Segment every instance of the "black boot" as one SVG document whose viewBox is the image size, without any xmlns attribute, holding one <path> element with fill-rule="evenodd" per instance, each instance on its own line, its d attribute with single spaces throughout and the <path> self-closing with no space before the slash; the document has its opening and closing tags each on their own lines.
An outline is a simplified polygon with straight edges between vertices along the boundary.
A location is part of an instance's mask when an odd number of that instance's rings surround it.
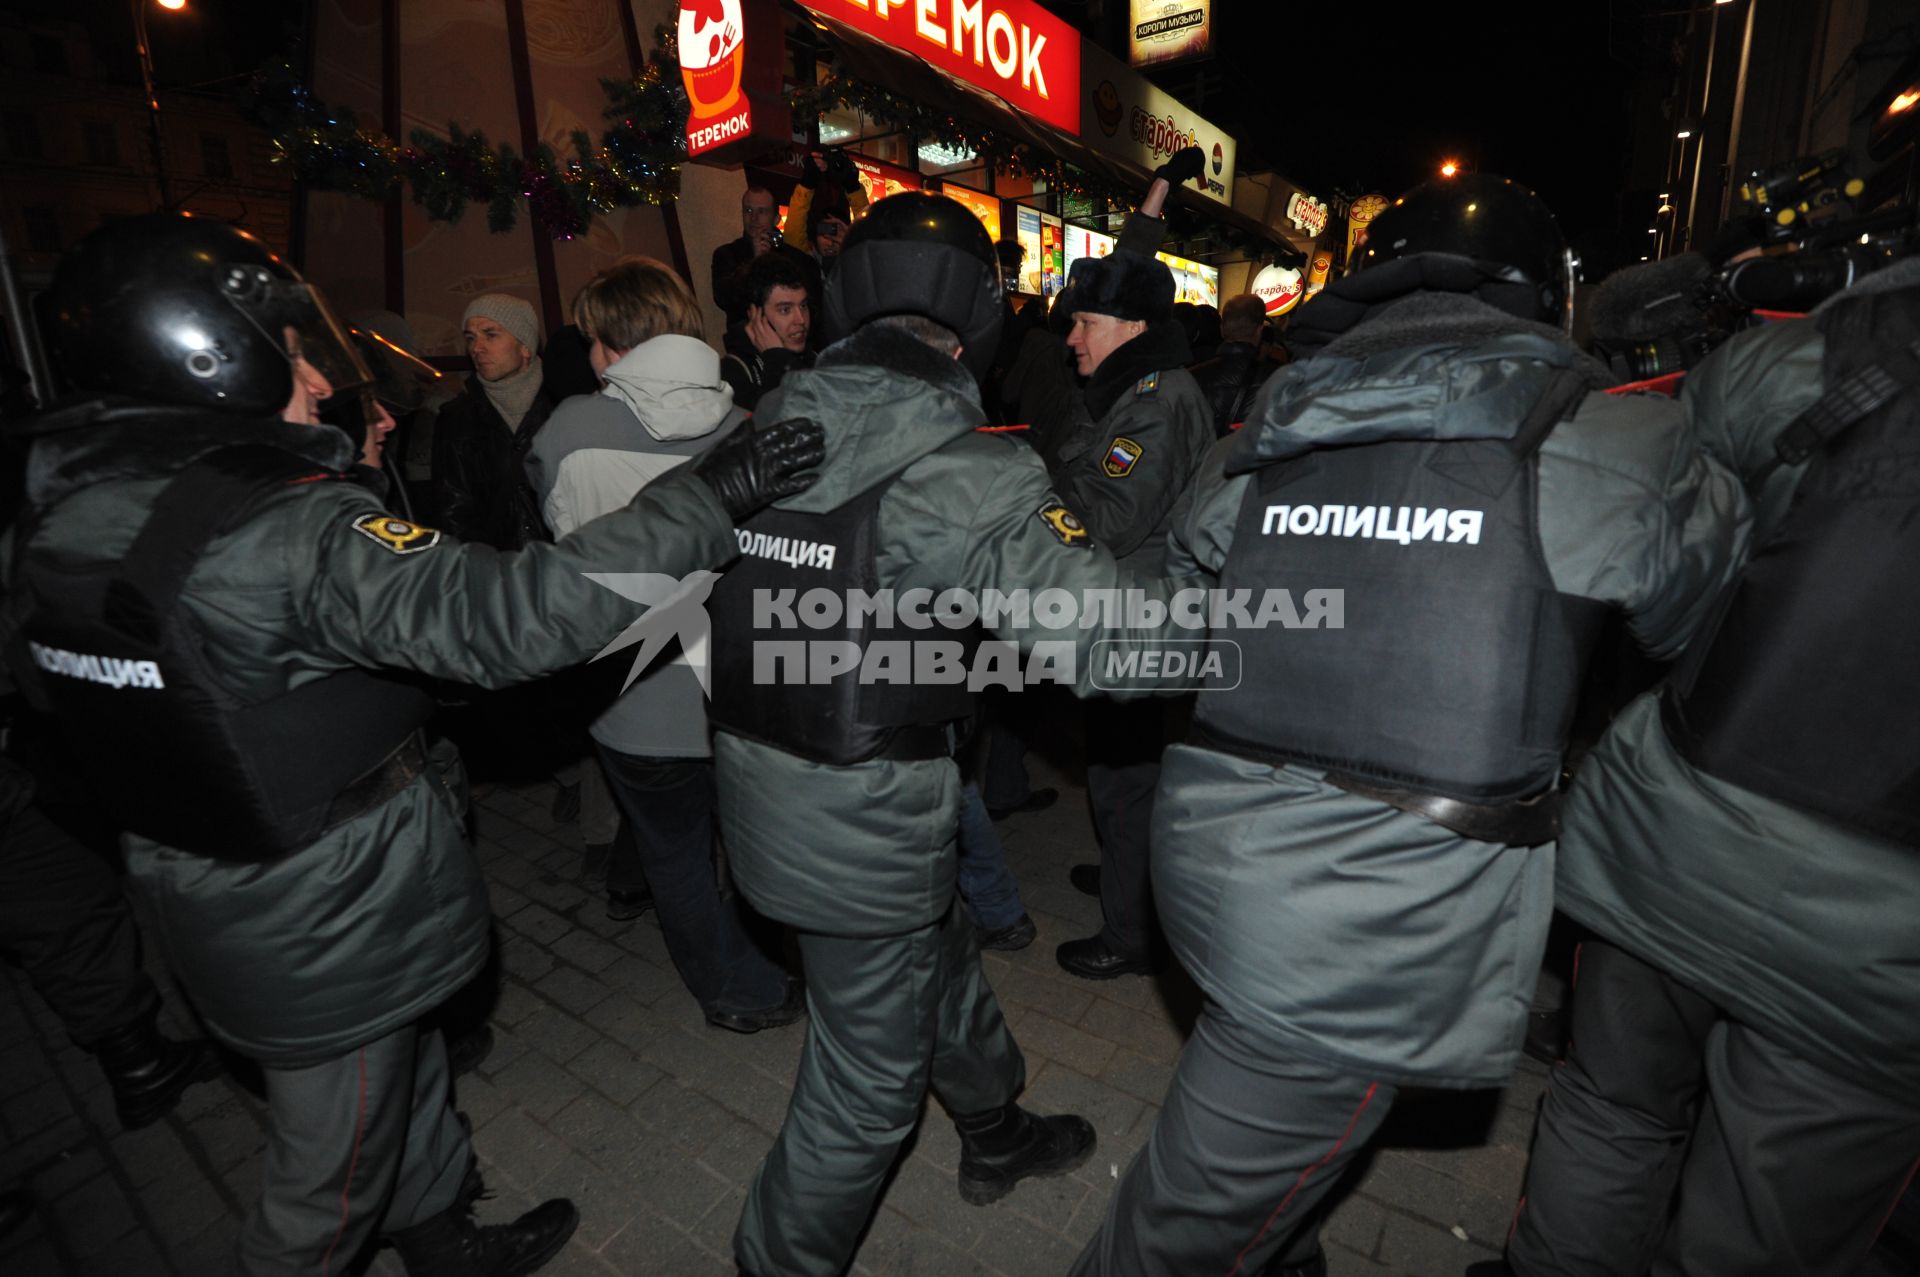
<svg viewBox="0 0 1920 1277">
<path fill-rule="evenodd" d="M 211 1043 L 204 1039 L 174 1041 L 159 1033 L 151 1013 L 89 1045 L 113 1091 L 117 1114 L 124 1129 L 133 1130 L 152 1124 L 171 1110 L 189 1085 L 219 1077 L 223 1067 Z"/>
<path fill-rule="evenodd" d="M 477 1226 L 472 1217 L 472 1203 L 463 1184 L 461 1197 L 447 1210 L 419 1224 L 389 1234 L 387 1238 L 402 1258 L 409 1277 L 516 1277 L 535 1272 L 555 1256 L 577 1227 L 580 1216 L 570 1199 L 551 1199 L 506 1225 Z M 477 1183 L 470 1171 L 468 1183 Z"/>
<path fill-rule="evenodd" d="M 1312 1254 L 1294 1264 L 1285 1264 L 1283 1255 L 1277 1255 L 1265 1273 L 1265 1277 L 1328 1277 L 1328 1263 L 1324 1250 L 1317 1248 Z"/>
<path fill-rule="evenodd" d="M 976 1114 L 954 1116 L 963 1144 L 958 1176 L 960 1196 L 969 1204 L 984 1205 L 1005 1196 L 1023 1178 L 1055 1176 L 1069 1172 L 1086 1161 L 1095 1147 L 1096 1135 L 1089 1122 L 1076 1115 L 1037 1116 L 1009 1103 L 1002 1109 Z"/>
</svg>

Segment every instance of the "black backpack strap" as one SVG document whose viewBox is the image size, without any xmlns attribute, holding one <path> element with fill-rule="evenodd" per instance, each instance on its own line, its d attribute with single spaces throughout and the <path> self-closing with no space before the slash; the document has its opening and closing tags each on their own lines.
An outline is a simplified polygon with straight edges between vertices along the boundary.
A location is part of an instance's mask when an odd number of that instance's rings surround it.
<svg viewBox="0 0 1920 1277">
<path fill-rule="evenodd" d="M 1515 457 L 1527 457 L 1536 452 L 1552 429 L 1568 417 L 1585 397 L 1589 389 L 1586 378 L 1575 368 L 1564 368 L 1555 375 L 1509 442 L 1509 448 Z"/>
<path fill-rule="evenodd" d="M 1757 489 L 1779 466 L 1800 464 L 1886 404 L 1905 387 L 1920 385 L 1920 306 L 1873 305 L 1868 298 L 1835 310 L 1830 322 L 1822 325 L 1830 353 L 1857 350 L 1861 353 L 1851 370 L 1829 385 L 1821 397 L 1783 430 L 1774 443 L 1775 456 L 1747 483 L 1750 490 Z"/>
<path fill-rule="evenodd" d="M 242 522 L 258 499 L 274 489 L 305 477 L 334 476 L 290 452 L 264 445 L 243 445 L 216 450 L 180 472 L 161 493 L 109 584 L 104 599 L 104 618 L 113 628 L 148 642 L 157 638 L 160 623 L 176 605 L 188 575 L 214 538 Z"/>
</svg>

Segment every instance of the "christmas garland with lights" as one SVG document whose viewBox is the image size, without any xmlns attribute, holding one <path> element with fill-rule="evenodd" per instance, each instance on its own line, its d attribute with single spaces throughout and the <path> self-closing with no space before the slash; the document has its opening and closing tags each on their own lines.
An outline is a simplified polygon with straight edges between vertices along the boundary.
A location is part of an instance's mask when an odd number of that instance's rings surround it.
<svg viewBox="0 0 1920 1277">
<path fill-rule="evenodd" d="M 469 204 L 485 205 L 489 229 L 497 233 L 513 229 L 523 200 L 535 225 L 554 239 L 569 240 L 585 232 L 594 214 L 645 204 L 657 205 L 677 198 L 680 166 L 686 158 L 685 123 L 688 108 L 669 29 L 655 32 L 662 47 L 631 81 L 601 80 L 610 102 L 603 115 L 612 123 L 596 147 L 583 129 L 571 134 L 575 157 L 563 162 L 543 142 L 529 158 L 451 123 L 446 137 L 416 129 L 404 147 L 379 132 L 362 128 L 350 110 L 331 108 L 314 97 L 285 62 L 267 67 L 253 81 L 250 114 L 273 136 L 274 162 L 286 165 L 307 187 L 384 200 L 405 185 L 431 220 L 457 222 Z"/>
<path fill-rule="evenodd" d="M 382 201 L 405 186 L 431 220 L 457 222 L 469 204 L 485 205 L 489 230 L 502 233 L 514 228 L 522 200 L 536 226 L 554 239 L 570 240 L 584 233 L 596 213 L 675 200 L 686 153 L 687 98 L 678 67 L 675 29 L 656 28 L 656 51 L 633 80 L 601 80 L 609 103 L 603 114 L 611 123 L 596 147 L 583 129 L 571 134 L 575 156 L 562 163 L 543 142 L 529 158 L 451 122 L 446 137 L 419 128 L 404 146 L 359 124 L 352 112 L 319 102 L 284 61 L 264 69 L 253 82 L 251 116 L 272 134 L 275 158 L 311 189 L 344 192 Z M 793 89 L 786 95 L 796 126 L 814 125 L 823 113 L 848 106 L 887 128 L 951 150 L 972 152 L 1073 199 L 1130 211 L 1140 192 L 1076 168 L 1054 154 L 991 129 L 971 125 L 913 99 L 837 74 L 821 85 Z M 1274 245 L 1233 227 L 1208 221 L 1179 209 L 1168 209 L 1170 237 L 1178 241 L 1205 239 L 1255 258 L 1273 255 Z"/>
</svg>

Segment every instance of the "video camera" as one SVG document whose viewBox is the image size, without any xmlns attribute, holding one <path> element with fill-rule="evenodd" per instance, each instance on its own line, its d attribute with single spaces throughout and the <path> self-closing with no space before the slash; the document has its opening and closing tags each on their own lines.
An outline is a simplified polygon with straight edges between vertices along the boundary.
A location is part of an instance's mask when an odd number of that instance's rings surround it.
<svg viewBox="0 0 1920 1277">
<path fill-rule="evenodd" d="M 1867 274 L 1920 249 L 1920 209 L 1905 205 L 1851 217 L 1865 184 L 1845 171 L 1845 153 L 1834 149 L 1752 176 L 1738 188 L 1744 208 L 1738 220 L 1752 235 L 1745 243 L 1761 252 L 1719 264 L 1693 252 L 1617 271 L 1596 289 L 1588 310 L 1593 353 L 1629 381 L 1647 380 L 1690 369 L 1727 338 L 1756 322 L 1755 311 L 1806 312 Z"/>
</svg>

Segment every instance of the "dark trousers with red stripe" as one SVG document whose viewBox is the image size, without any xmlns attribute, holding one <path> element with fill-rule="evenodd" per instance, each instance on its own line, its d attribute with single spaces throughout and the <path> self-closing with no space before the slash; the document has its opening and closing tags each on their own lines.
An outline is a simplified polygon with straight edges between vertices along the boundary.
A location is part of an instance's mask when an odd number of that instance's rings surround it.
<svg viewBox="0 0 1920 1277">
<path fill-rule="evenodd" d="M 262 1194 L 241 1229 L 236 1268 L 245 1277 L 329 1277 L 354 1271 L 355 1258 L 376 1237 L 428 1220 L 453 1205 L 471 1157 L 470 1141 L 452 1106 L 446 1052 L 441 1033 L 409 1025 L 338 1058 L 311 1067 L 265 1069 L 270 1131 Z"/>
<path fill-rule="evenodd" d="M 1317 1248 L 1321 1202 L 1345 1169 L 1373 1136 L 1395 1099 L 1395 1087 L 1283 1056 L 1269 1043 L 1236 1024 L 1215 1004 L 1208 1004 L 1195 1027 L 1146 1148 L 1137 1156 L 1111 1200 L 1104 1223 L 1071 1270 L 1076 1277 L 1257 1277 L 1278 1257 L 1283 1265 L 1303 1261 Z"/>
<path fill-rule="evenodd" d="M 1814 1065 L 1751 1027 L 1731 1020 L 1708 998 L 1612 945 L 1589 939 L 1579 951 L 1569 1054 L 1553 1074 L 1540 1119 L 1524 1196 L 1508 1249 L 1508 1263 L 1520 1277 L 1799 1277 L 1849 1277 L 1858 1272 L 1920 1155 L 1920 1098 L 1901 1105 Z"/>
</svg>

